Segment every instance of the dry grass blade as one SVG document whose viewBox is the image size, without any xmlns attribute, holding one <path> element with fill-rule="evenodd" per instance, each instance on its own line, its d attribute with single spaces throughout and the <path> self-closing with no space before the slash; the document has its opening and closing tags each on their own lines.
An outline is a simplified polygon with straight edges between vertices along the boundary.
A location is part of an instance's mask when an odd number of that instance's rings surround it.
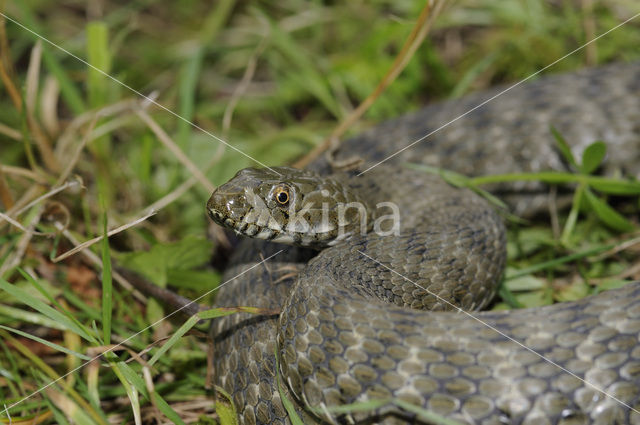
<svg viewBox="0 0 640 425">
<path fill-rule="evenodd" d="M 17 141 L 21 141 L 22 140 L 22 136 L 20 132 L 4 124 L 0 123 L 0 134 L 2 134 L 8 137 Z"/>
<path fill-rule="evenodd" d="M 5 262 L 0 267 L 0 276 L 4 276 L 6 272 L 15 268 L 20 264 L 24 255 L 35 232 L 34 231 L 35 227 L 39 222 L 43 209 L 40 205 L 39 209 L 32 218 L 24 232 L 21 236 L 15 248 L 11 251 L 9 256 Z"/>
<path fill-rule="evenodd" d="M 147 208 L 147 210 L 156 210 L 158 211 L 162 209 L 179 198 L 191 188 L 198 180 L 196 176 L 192 174 L 192 176 L 169 193 L 151 204 Z M 214 156 L 207 165 L 204 170 L 206 172 L 219 161 L 223 154 L 225 146 L 220 144 Z M 225 236 L 224 240 L 228 242 Z M 214 188 L 210 190 L 212 191 L 216 188 Z M 225 233 L 221 232 L 223 236 Z"/>
<path fill-rule="evenodd" d="M 27 178 L 32 180 L 37 183 L 42 184 L 46 184 L 46 179 L 42 175 L 25 168 L 19 167 L 18 166 L 2 165 L 0 163 L 0 173 L 10 174 Z"/>
<path fill-rule="evenodd" d="M 11 216 L 17 216 L 21 214 L 30 208 L 43 201 L 67 189 L 75 187 L 81 185 L 81 182 L 77 180 L 73 180 L 61 185 L 53 188 L 44 194 L 33 200 L 26 205 L 22 207 L 18 210 L 11 213 Z"/>
<path fill-rule="evenodd" d="M 93 118 L 88 127 L 84 136 L 81 141 L 76 148 L 66 166 L 59 176 L 57 180 L 56 185 L 60 185 L 69 175 L 74 168 L 76 164 L 80 157 L 82 151 L 88 143 L 90 136 L 99 118 L 97 113 Z"/>
<path fill-rule="evenodd" d="M 12 60 L 9 51 L 9 46 L 6 33 L 6 20 L 4 15 L 0 15 L 0 78 L 3 82 L 8 93 L 15 107 L 18 111 L 22 111 L 22 98 L 19 91 L 13 82 L 12 77 L 13 73 L 11 69 Z"/>
<path fill-rule="evenodd" d="M 31 185 L 22 195 L 22 197 L 16 201 L 14 205 L 8 210 L 5 212 L 8 216 L 15 217 L 16 212 L 40 196 L 44 193 L 44 187 L 41 185 Z M 3 222 L 0 221 L 0 229 L 2 228 Z"/>
<path fill-rule="evenodd" d="M 353 111 L 349 115 L 331 134 L 322 144 L 316 147 L 308 154 L 293 165 L 297 168 L 302 168 L 306 166 L 323 152 L 330 148 L 334 149 L 336 143 L 342 136 L 371 106 L 374 102 L 381 94 L 397 77 L 407 65 L 417 49 L 422 43 L 428 33 L 446 0 L 429 0 L 426 3 L 411 32 L 407 38 L 401 50 L 398 54 L 390 69 L 372 93 Z"/>
<path fill-rule="evenodd" d="M 48 76 L 45 81 L 41 96 L 40 107 L 40 118 L 45 129 L 53 138 L 60 133 L 60 124 L 58 116 L 58 106 L 60 90 L 60 86 L 58 82 L 55 78 Z"/>
<path fill-rule="evenodd" d="M 31 52 L 25 85 L 25 107 L 28 125 L 38 148 L 45 165 L 50 171 L 57 172 L 60 167 L 58 160 L 55 156 L 49 139 L 40 126 L 35 116 L 35 112 L 39 82 L 41 58 L 42 58 L 42 43 L 38 40 Z"/>
<path fill-rule="evenodd" d="M 266 40 L 269 39 L 265 36 L 260 43 L 248 61 L 245 71 L 241 80 L 234 90 L 232 95 L 224 112 L 222 124 L 223 133 L 223 137 L 227 139 L 231 123 L 233 112 L 243 94 L 245 93 L 255 73 L 257 64 L 257 60 L 266 47 Z"/>
<path fill-rule="evenodd" d="M 82 126 L 95 119 L 95 117 L 101 118 L 116 115 L 130 111 L 140 105 L 139 101 L 135 99 L 125 99 L 99 109 L 88 111 L 76 117 L 69 123 L 60 136 L 57 141 L 55 149 L 56 156 L 59 158 L 65 158 L 70 155 L 73 148 L 73 144 L 77 139 L 77 133 Z"/>
<path fill-rule="evenodd" d="M 113 279 L 117 282 L 124 288 L 129 291 L 132 291 L 133 296 L 141 302 L 146 303 L 146 297 L 135 288 L 128 280 L 114 270 L 112 274 Z M 99 256 L 98 256 L 90 250 L 85 249 L 80 251 L 90 262 L 100 269 L 102 269 L 103 265 Z M 56 227 L 67 240 L 75 246 L 79 246 L 80 242 L 73 236 L 69 230 L 65 229 L 61 224 L 57 223 Z"/>
<path fill-rule="evenodd" d="M 79 244 L 72 249 L 56 257 L 52 261 L 55 263 L 67 258 L 82 250 L 83 250 L 96 243 L 102 240 L 104 236 L 99 236 Z M 137 219 L 124 225 L 111 230 L 107 234 L 108 237 L 112 236 L 138 224 L 146 220 L 157 213 L 153 210 L 143 216 Z"/>
<path fill-rule="evenodd" d="M 584 17 L 582 22 L 584 31 L 585 39 L 590 40 L 596 38 L 596 23 L 594 17 L 594 4 L 593 0 L 581 0 L 580 4 Z M 585 49 L 585 61 L 588 65 L 592 66 L 597 63 L 597 44 L 591 43 Z"/>
<path fill-rule="evenodd" d="M 6 180 L 5 171 L 5 167 L 0 165 L 0 201 L 4 206 L 7 211 L 14 206 L 14 199 L 12 195 L 8 184 Z"/>
<path fill-rule="evenodd" d="M 15 227 L 16 227 L 24 232 L 28 232 L 30 230 L 25 227 L 19 222 L 15 220 L 11 217 L 1 212 L 0 213 L 0 219 L 3 219 Z M 46 233 L 38 232 L 34 231 L 33 234 L 36 235 L 40 236 L 44 236 L 48 235 Z"/>
<path fill-rule="evenodd" d="M 210 193 L 216 188 L 199 169 L 186 155 L 159 125 L 143 110 L 141 109 L 136 111 L 137 114 L 153 132 L 158 138 L 175 156 Z"/>
</svg>

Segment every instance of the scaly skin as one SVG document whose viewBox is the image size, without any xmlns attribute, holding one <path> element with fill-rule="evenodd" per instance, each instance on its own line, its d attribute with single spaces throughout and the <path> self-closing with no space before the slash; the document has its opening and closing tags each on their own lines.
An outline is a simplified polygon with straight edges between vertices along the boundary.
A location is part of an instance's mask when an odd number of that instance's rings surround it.
<svg viewBox="0 0 640 425">
<path fill-rule="evenodd" d="M 503 229 L 499 219 L 485 203 L 466 191 L 454 189 L 433 177 L 401 168 L 404 161 L 438 165 L 471 175 L 566 168 L 555 150 L 549 127 L 554 125 L 577 153 L 596 139 L 609 143 L 606 173 L 618 168 L 637 177 L 640 152 L 640 64 L 613 66 L 542 79 L 514 89 L 358 178 L 335 177 L 368 206 L 385 199 L 398 203 L 402 216 L 400 237 L 354 236 L 320 252 L 291 248 L 221 288 L 217 304 L 283 308 L 280 317 L 230 316 L 214 323 L 216 369 L 220 384 L 233 395 L 242 423 L 289 423 L 274 382 L 275 370 L 274 349 L 279 351 L 283 380 L 306 423 L 327 421 L 367 423 L 403 423 L 416 420 L 411 414 L 389 405 L 376 411 L 331 417 L 323 408 L 351 402 L 390 397 L 405 400 L 466 424 L 613 424 L 640 423 L 640 370 L 640 282 L 574 302 L 539 308 L 500 312 L 463 313 L 409 309 L 406 305 L 444 309 L 448 304 L 416 287 L 415 283 L 467 309 L 481 308 L 492 295 L 504 262 Z M 418 113 L 387 122 L 342 145 L 337 157 L 357 155 L 366 160 L 363 170 L 494 95 L 496 90 L 425 108 Z M 237 251 L 225 276 L 230 278 L 282 248 L 273 244 L 248 239 Z M 544 199 L 533 185 L 515 185 L 495 189 L 519 194 L 511 203 L 520 214 L 535 211 Z M 213 195 L 208 206 L 214 219 L 224 222 L 213 210 L 225 203 Z M 282 183 L 268 173 L 259 184 L 277 185 Z M 311 167 L 322 174 L 328 167 L 320 162 Z M 316 417 L 306 412 L 308 406 L 319 408 Z"/>
</svg>

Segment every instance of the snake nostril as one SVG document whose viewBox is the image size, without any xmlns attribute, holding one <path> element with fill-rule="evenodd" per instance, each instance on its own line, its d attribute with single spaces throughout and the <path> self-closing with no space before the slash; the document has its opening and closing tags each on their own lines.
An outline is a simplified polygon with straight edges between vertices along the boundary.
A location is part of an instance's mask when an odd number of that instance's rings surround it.
<svg viewBox="0 0 640 425">
<path fill-rule="evenodd" d="M 219 189 L 216 189 L 212 194 L 209 199 L 206 206 L 208 214 L 213 221 L 220 224 L 223 217 L 227 202 L 226 197 L 220 193 Z"/>
</svg>

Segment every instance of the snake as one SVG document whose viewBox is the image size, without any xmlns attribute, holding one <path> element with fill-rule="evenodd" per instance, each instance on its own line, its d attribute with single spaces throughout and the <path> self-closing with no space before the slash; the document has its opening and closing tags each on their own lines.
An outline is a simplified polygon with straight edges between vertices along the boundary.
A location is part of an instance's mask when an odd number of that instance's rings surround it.
<svg viewBox="0 0 640 425">
<path fill-rule="evenodd" d="M 600 172 L 640 176 L 640 62 L 597 67 L 568 74 L 551 75 L 510 87 L 500 87 L 437 103 L 378 125 L 342 143 L 334 152 L 334 161 L 355 155 L 362 161 L 355 169 L 337 170 L 323 157 L 304 170 L 283 167 L 243 169 L 213 192 L 206 208 L 213 221 L 243 236 L 233 254 L 216 297 L 218 306 L 249 306 L 277 310 L 279 314 L 235 314 L 218 319 L 211 325 L 216 383 L 231 396 L 240 424 L 290 424 L 292 419 L 285 406 L 286 398 L 304 423 L 432 423 L 433 419 L 407 406 L 415 406 L 461 424 L 640 424 L 640 281 L 575 301 L 508 311 L 481 311 L 490 303 L 503 276 L 506 259 L 504 218 L 480 195 L 407 165 L 415 163 L 445 168 L 468 176 L 570 169 L 557 145 L 552 128 L 562 135 L 576 158 L 596 139 L 607 142 L 607 156 Z M 518 214 L 528 216 L 542 213 L 549 201 L 549 188 L 537 183 L 519 182 L 491 187 Z M 340 410 L 340 406 L 368 403 L 367 408 Z"/>
</svg>

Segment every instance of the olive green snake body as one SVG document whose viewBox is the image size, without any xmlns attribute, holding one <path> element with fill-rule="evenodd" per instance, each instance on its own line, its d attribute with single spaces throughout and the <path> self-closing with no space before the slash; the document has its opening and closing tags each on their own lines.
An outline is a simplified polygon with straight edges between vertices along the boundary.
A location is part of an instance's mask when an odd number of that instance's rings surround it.
<svg viewBox="0 0 640 425">
<path fill-rule="evenodd" d="M 331 407 L 367 400 L 402 400 L 466 424 L 640 424 L 640 282 L 580 300 L 546 307 L 499 312 L 424 311 L 415 308 L 452 309 L 450 302 L 471 311 L 485 306 L 494 293 L 505 263 L 503 222 L 488 204 L 466 189 L 455 189 L 437 177 L 403 167 L 408 162 L 434 165 L 470 175 L 566 169 L 550 131 L 552 125 L 569 142 L 577 156 L 591 142 L 602 139 L 609 144 L 604 174 L 618 170 L 636 177 L 640 171 L 640 67 L 639 63 L 598 68 L 573 74 L 547 77 L 515 87 L 377 166 L 383 160 L 499 93 L 501 88 L 434 105 L 380 125 L 341 145 L 337 159 L 357 155 L 366 161 L 359 171 L 375 166 L 358 177 L 352 172 L 334 174 L 336 186 L 320 195 L 313 185 L 329 168 L 322 160 L 300 174 L 285 168 L 246 171 L 213 194 L 207 206 L 213 219 L 246 233 L 276 240 L 278 224 L 253 216 L 263 226 L 247 225 L 246 208 L 270 208 L 274 221 L 289 219 L 277 202 L 296 203 L 308 188 L 318 197 L 345 197 L 352 191 L 368 206 L 390 199 L 401 208 L 400 235 L 355 234 L 319 252 L 251 239 L 243 240 L 230 263 L 216 301 L 219 306 L 242 305 L 281 309 L 280 316 L 231 315 L 213 323 L 217 382 L 232 396 L 241 424 L 290 424 L 276 385 L 276 357 L 278 352 L 280 383 L 305 423 L 429 423 L 392 403 L 368 411 L 334 412 Z M 546 189 L 528 183 L 497 187 L 518 214 L 540 210 Z"/>
</svg>

